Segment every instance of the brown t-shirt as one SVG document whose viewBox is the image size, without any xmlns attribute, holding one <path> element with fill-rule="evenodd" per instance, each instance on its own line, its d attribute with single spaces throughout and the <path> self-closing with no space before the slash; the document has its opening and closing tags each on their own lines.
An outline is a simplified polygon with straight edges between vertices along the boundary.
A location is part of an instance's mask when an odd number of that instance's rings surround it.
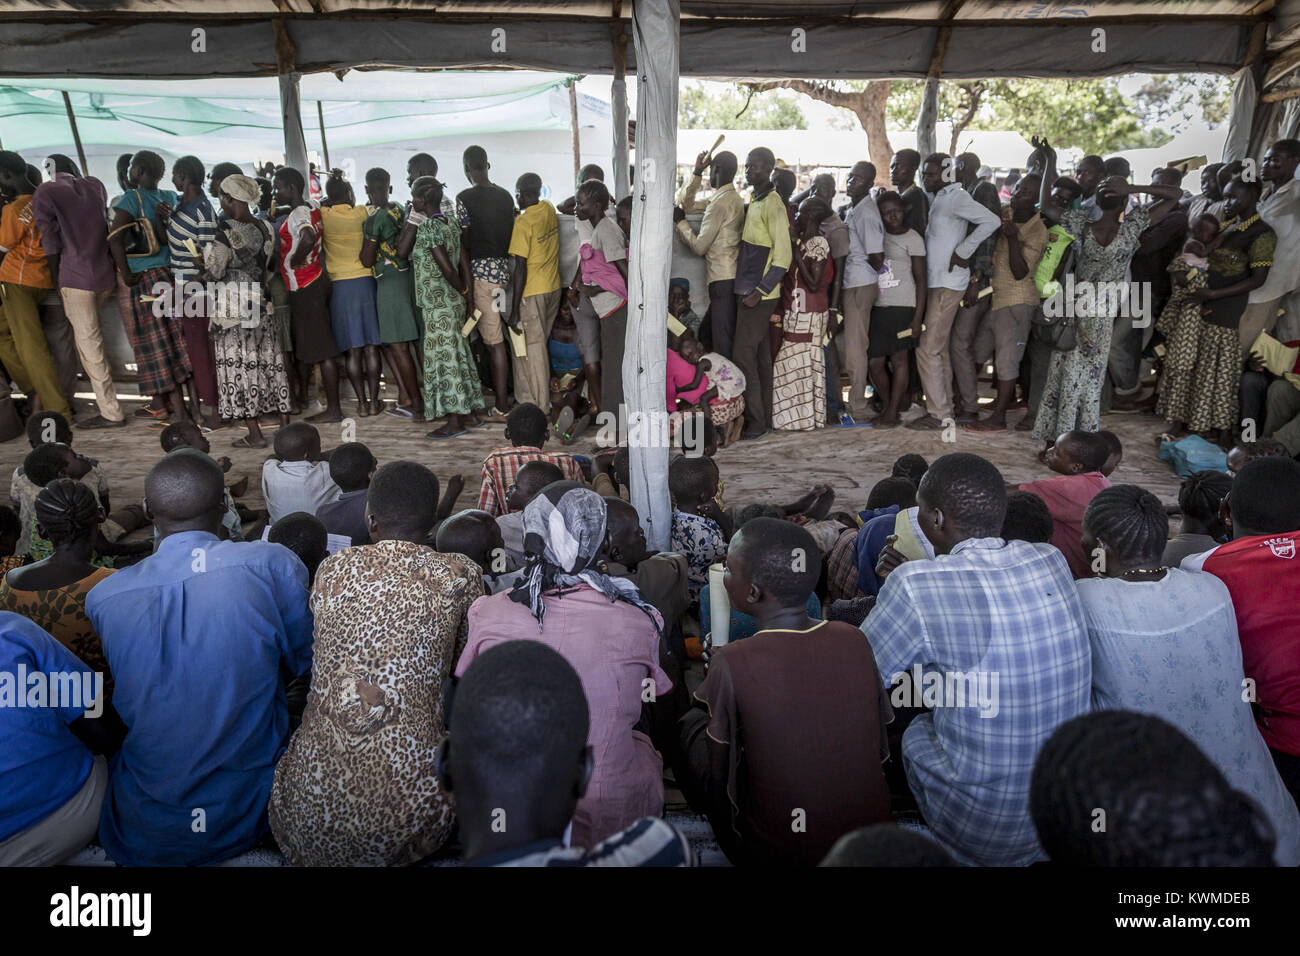
<svg viewBox="0 0 1300 956">
<path fill-rule="evenodd" d="M 884 726 L 893 719 L 870 644 L 861 630 L 841 622 L 825 622 L 807 631 L 766 630 L 714 652 L 706 679 L 694 694 L 709 710 L 708 736 L 729 748 L 730 770 L 725 787 L 733 809 L 734 828 L 748 854 L 760 861 L 790 865 L 817 865 L 838 838 L 849 831 L 889 819 L 890 797 L 881 764 L 889 752 Z"/>
</svg>

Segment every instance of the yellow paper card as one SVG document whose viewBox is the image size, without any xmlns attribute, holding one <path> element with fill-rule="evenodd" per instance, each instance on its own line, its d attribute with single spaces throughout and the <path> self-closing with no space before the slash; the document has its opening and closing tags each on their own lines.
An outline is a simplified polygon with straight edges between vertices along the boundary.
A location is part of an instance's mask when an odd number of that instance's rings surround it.
<svg viewBox="0 0 1300 956">
<path fill-rule="evenodd" d="M 468 337 L 481 319 L 481 312 L 476 308 L 473 314 L 464 324 L 461 331 L 462 336 Z"/>
<path fill-rule="evenodd" d="M 522 358 L 526 358 L 526 342 L 524 334 L 516 331 L 511 327 L 506 325 L 510 335 L 516 357 Z"/>
<path fill-rule="evenodd" d="M 687 327 L 675 316 L 670 313 L 667 322 L 668 331 L 675 336 L 680 336 L 687 331 Z"/>
</svg>

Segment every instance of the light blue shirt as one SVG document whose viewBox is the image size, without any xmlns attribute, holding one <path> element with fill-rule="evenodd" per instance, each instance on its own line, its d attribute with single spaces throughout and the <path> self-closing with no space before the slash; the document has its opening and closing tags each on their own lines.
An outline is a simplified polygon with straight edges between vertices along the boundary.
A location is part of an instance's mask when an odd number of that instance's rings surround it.
<svg viewBox="0 0 1300 956">
<path fill-rule="evenodd" d="M 111 762 L 109 786 L 101 814 L 100 840 L 111 858 L 122 865 L 201 865 L 221 861 L 250 849 L 267 830 L 267 807 L 275 766 L 289 739 L 289 719 L 280 670 L 297 677 L 311 668 L 313 627 L 306 569 L 294 554 L 278 543 L 222 541 L 208 532 L 190 531 L 164 537 L 153 555 L 106 578 L 87 595 L 87 614 L 100 637 L 115 683 L 113 704 L 130 730 L 121 749 Z"/>
<path fill-rule="evenodd" d="M 950 697 L 912 721 L 903 735 L 902 756 L 908 783 L 933 833 L 961 863 L 980 865 L 1025 865 L 1044 858 L 1029 812 L 1029 779 L 1040 748 L 1059 725 L 1088 711 L 1091 682 L 1090 652 L 1081 608 L 1069 568 L 1060 552 L 1048 544 L 984 538 L 961 541 L 947 556 L 904 562 L 887 577 L 874 607 L 861 627 L 871 644 L 887 688 L 897 675 L 919 667 L 925 684 L 935 679 L 956 688 L 958 675 L 971 675 L 989 690 L 992 707 L 972 706 L 972 697 Z"/>
<path fill-rule="evenodd" d="M 1093 578 L 1075 582 L 1085 613 L 1092 652 L 1092 706 L 1094 710 L 1125 709 L 1158 716 L 1182 731 L 1214 762 L 1233 787 L 1251 796 L 1263 809 L 1277 833 L 1276 862 L 1284 867 L 1300 865 L 1300 816 L 1260 734 L 1245 693 L 1243 662 L 1234 608 L 1227 586 L 1214 575 L 1170 569 L 1160 581 L 1130 581 L 1118 578 Z"/>
<path fill-rule="evenodd" d="M 849 209 L 844 219 L 849 232 L 850 247 L 845 266 L 843 288 L 852 288 L 876 284 L 878 280 L 876 271 L 867 260 L 870 255 L 883 253 L 884 227 L 876 203 L 872 197 L 867 196 Z"/>
<path fill-rule="evenodd" d="M 969 285 L 970 272 L 968 268 L 948 268 L 954 250 L 960 258 L 969 260 L 983 241 L 993 234 L 1000 226 L 1000 218 L 973 198 L 960 183 L 955 182 L 944 186 L 932 197 L 925 237 L 926 249 L 927 284 L 930 289 L 944 288 L 964 291 Z"/>
</svg>

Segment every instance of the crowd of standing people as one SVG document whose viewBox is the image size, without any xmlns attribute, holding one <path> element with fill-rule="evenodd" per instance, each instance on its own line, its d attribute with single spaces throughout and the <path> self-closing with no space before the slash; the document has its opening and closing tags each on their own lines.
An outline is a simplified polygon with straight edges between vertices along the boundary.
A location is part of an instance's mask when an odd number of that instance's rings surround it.
<svg viewBox="0 0 1300 956">
<path fill-rule="evenodd" d="M 122 157 L 119 198 L 60 155 L 42 172 L 0 151 L 0 362 L 27 397 L 26 454 L 0 516 L 0 864 L 62 862 L 93 841 L 121 865 L 205 865 L 272 848 L 294 865 L 412 865 L 453 851 L 472 865 L 691 865 L 696 850 L 664 817 L 666 775 L 735 865 L 1300 865 L 1300 575 L 1293 559 L 1300 543 L 1299 380 L 1286 297 L 1300 285 L 1293 192 L 1300 142 L 1275 142 L 1260 166 L 1268 191 L 1242 166 L 1208 167 L 1194 197 L 1171 168 L 1136 186 L 1123 159 L 1087 156 L 1062 177 L 1053 146 L 1039 141 L 1002 196 L 973 155 L 897 153 L 883 189 L 868 161 L 849 170 L 841 209 L 835 177 L 821 174 L 804 190 L 764 147 L 739 162 L 732 153 L 701 154 L 678 195 L 675 238 L 706 261 L 708 310 L 695 314 L 686 278 L 670 283 L 665 409 L 704 440 L 669 462 L 670 550 L 652 552 L 630 495 L 628 439 L 587 456 L 565 453 L 597 415 L 622 406 L 631 199 L 612 196 L 593 166 L 557 209 L 531 172 L 503 190 L 478 146 L 461 157 L 469 187 L 452 197 L 427 153 L 408 162 L 409 207 L 395 202 L 387 170 L 366 172 L 364 205 L 338 170 L 319 183 L 286 166 L 261 177 L 183 157 L 170 170 L 149 150 Z M 825 483 L 788 503 L 727 501 L 718 447 L 780 431 L 901 426 L 918 433 L 1003 432 L 1018 405 L 1049 476 L 1014 485 L 979 454 L 903 455 L 863 501 L 845 505 Z M 111 509 L 108 468 L 74 450 L 75 429 L 123 427 L 97 312 L 116 293 L 163 456 L 148 469 L 143 504 Z M 1229 450 L 1224 468 L 1190 474 L 1172 511 L 1146 489 L 1109 480 L 1124 452 L 1101 412 L 1150 408 Z M 325 449 L 318 427 L 347 415 L 425 421 L 435 443 L 498 422 L 507 441 L 484 458 L 476 507 L 456 511 L 463 483 L 351 441 Z M 97 402 L 95 414 L 74 418 L 37 313 L 56 287 Z M 246 430 L 232 445 L 272 450 L 262 469 L 263 521 L 240 507 L 209 437 L 236 422 Z M 99 688 L 89 699 L 5 707 L 20 668 Z M 559 273 L 560 215 L 574 215 L 580 260 L 567 286 Z M 981 409 L 978 371 L 992 363 L 995 399 Z M 1143 394 L 1143 368 L 1159 367 L 1158 388 Z"/>
</svg>

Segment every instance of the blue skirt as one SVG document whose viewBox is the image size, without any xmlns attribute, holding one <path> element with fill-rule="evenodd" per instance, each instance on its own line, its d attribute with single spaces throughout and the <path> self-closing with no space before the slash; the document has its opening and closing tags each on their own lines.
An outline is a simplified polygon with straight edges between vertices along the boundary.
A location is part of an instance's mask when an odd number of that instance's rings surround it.
<svg viewBox="0 0 1300 956">
<path fill-rule="evenodd" d="M 376 280 L 371 275 L 332 282 L 330 301 L 330 317 L 336 343 L 340 351 L 367 346 L 377 346 L 381 344 L 380 330 L 376 305 Z"/>
</svg>

